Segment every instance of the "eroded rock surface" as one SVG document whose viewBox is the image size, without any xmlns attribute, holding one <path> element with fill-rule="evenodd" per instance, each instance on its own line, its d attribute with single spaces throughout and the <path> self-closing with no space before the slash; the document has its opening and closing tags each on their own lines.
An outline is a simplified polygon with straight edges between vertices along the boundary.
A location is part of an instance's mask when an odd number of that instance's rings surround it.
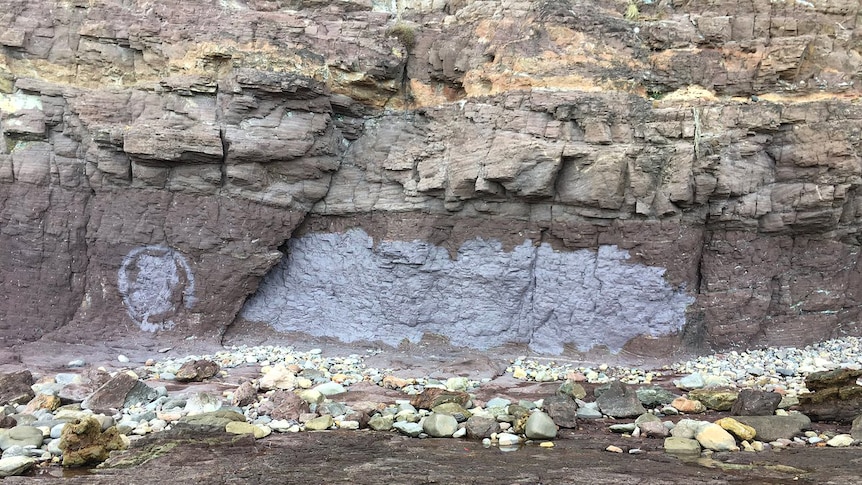
<svg viewBox="0 0 862 485">
<path fill-rule="evenodd" d="M 807 2 L 660 2 L 639 5 L 638 18 L 625 18 L 627 2 L 485 2 L 206 2 L 161 3 L 0 0 L 0 321 L 0 339 L 13 343 L 45 338 L 74 343 L 153 331 L 175 338 L 220 338 L 254 294 L 243 315 L 266 327 L 390 343 L 438 332 L 457 344 L 484 348 L 514 341 L 544 352 L 603 347 L 662 355 L 669 351 L 805 343 L 841 335 L 857 335 L 862 282 L 859 258 L 862 104 L 858 103 L 862 76 L 860 5 L 854 0 Z M 356 315 L 354 331 L 340 307 Z"/>
</svg>

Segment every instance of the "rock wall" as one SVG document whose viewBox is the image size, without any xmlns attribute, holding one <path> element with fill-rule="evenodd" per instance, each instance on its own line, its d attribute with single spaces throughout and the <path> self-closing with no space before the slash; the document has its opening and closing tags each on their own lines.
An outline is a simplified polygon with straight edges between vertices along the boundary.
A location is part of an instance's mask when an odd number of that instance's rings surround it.
<svg viewBox="0 0 862 485">
<path fill-rule="evenodd" d="M 241 316 L 278 329 L 393 343 L 431 331 L 457 344 L 485 348 L 516 341 L 544 352 L 605 346 L 613 350 L 737 348 L 771 344 L 798 345 L 843 334 L 858 334 L 862 284 L 859 262 L 862 170 L 862 7 L 854 0 L 793 1 L 479 1 L 256 0 L 161 2 L 106 0 L 0 0 L 0 338 L 9 343 L 46 338 L 77 341 L 97 330 L 104 339 L 150 331 L 172 338 L 219 338 Z"/>
</svg>

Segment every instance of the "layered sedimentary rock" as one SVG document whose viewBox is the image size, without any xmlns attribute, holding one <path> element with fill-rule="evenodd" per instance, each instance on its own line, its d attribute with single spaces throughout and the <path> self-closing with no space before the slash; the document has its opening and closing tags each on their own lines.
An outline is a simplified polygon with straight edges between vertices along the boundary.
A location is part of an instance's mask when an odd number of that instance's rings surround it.
<svg viewBox="0 0 862 485">
<path fill-rule="evenodd" d="M 0 336 L 10 342 L 49 338 L 75 340 L 95 328 L 105 337 L 152 330 L 170 336 L 220 337 L 239 317 L 276 329 L 392 343 L 434 332 L 457 344 L 485 348 L 515 341 L 546 352 L 602 346 L 639 352 L 803 343 L 846 334 L 857 334 L 862 285 L 859 253 L 862 109 L 862 10 L 855 0 L 642 2 L 544 1 L 212 1 L 160 2 L 0 0 Z"/>
</svg>

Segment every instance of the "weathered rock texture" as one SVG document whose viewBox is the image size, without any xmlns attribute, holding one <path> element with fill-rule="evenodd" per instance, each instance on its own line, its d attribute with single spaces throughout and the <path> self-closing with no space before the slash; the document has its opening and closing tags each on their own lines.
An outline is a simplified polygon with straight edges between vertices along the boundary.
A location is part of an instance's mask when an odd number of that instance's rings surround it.
<svg viewBox="0 0 862 485">
<path fill-rule="evenodd" d="M 859 332 L 862 285 L 858 233 L 862 216 L 860 138 L 862 131 L 862 9 L 857 1 L 698 0 L 639 3 L 639 18 L 626 20 L 627 1 L 280 1 L 187 2 L 0 0 L 0 335 L 7 343 L 47 338 L 75 341 L 153 330 L 174 337 L 221 337 L 268 272 L 272 272 L 244 314 L 280 328 L 390 342 L 434 331 L 458 344 L 486 347 L 513 340 L 547 351 L 603 345 L 635 351 L 796 344 Z M 363 308 L 357 284 L 376 293 Z M 609 281 L 588 272 L 611 269 Z M 355 329 L 343 305 L 356 314 Z"/>
</svg>

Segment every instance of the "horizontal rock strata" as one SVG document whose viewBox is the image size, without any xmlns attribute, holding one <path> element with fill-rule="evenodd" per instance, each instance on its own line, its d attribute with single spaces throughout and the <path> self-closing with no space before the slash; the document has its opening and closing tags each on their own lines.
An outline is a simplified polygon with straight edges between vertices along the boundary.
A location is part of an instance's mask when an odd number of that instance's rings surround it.
<svg viewBox="0 0 862 485">
<path fill-rule="evenodd" d="M 859 2 L 657 2 L 626 16 L 627 2 L 398 1 L 294 2 L 256 1 L 163 3 L 0 0 L 0 294 L 0 338 L 13 343 L 43 338 L 77 340 L 96 329 L 104 339 L 149 330 L 175 337 L 220 337 L 241 313 L 265 326 L 388 343 L 438 332 L 457 344 L 484 348 L 514 341 L 548 352 L 597 346 L 638 352 L 801 344 L 858 332 L 862 278 L 859 262 L 862 51 Z M 415 260 L 419 252 L 435 256 L 431 273 Z M 586 273 L 614 266 L 615 282 Z M 359 306 L 363 291 L 377 293 L 370 307 Z"/>
</svg>

